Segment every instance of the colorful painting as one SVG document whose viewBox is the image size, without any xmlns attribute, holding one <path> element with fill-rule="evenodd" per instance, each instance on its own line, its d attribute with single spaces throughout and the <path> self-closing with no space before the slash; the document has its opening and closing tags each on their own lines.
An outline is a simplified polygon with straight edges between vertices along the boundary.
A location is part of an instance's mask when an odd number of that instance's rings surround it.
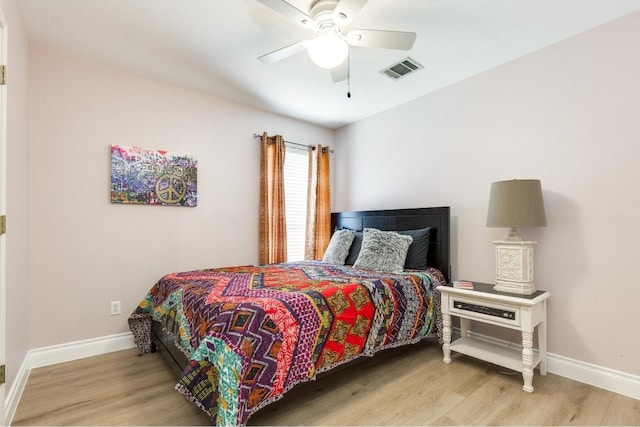
<svg viewBox="0 0 640 427">
<path fill-rule="evenodd" d="M 145 149 L 138 147 L 128 147 L 111 145 L 111 203 L 130 204 L 151 204 L 195 207 L 197 203 L 197 160 L 191 156 L 171 154 L 166 151 Z"/>
</svg>

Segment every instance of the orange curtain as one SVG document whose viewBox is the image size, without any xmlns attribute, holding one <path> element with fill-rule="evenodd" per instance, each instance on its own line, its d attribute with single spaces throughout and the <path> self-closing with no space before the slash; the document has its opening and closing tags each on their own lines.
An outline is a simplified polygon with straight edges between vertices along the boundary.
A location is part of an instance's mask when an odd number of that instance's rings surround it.
<svg viewBox="0 0 640 427">
<path fill-rule="evenodd" d="M 305 247 L 305 259 L 310 260 L 317 260 L 321 259 L 331 238 L 331 220 L 330 216 L 331 212 L 330 201 L 330 149 L 319 144 L 315 150 L 310 150 L 309 159 L 309 184 L 307 214 L 307 223 Z"/>
<path fill-rule="evenodd" d="M 261 165 L 259 241 L 259 264 L 265 264 L 285 262 L 287 258 L 286 217 L 285 207 L 284 178 L 285 143 L 283 137 L 279 135 L 268 137 L 266 131 L 261 137 Z"/>
</svg>

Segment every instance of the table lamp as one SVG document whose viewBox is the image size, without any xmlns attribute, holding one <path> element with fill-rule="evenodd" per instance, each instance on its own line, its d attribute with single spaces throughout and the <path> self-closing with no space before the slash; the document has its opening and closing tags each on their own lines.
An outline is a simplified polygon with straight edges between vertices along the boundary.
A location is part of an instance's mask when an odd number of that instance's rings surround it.
<svg viewBox="0 0 640 427">
<path fill-rule="evenodd" d="M 491 184 L 490 198 L 486 226 L 491 227 L 510 227 L 510 233 L 506 240 L 493 242 L 496 249 L 496 281 L 494 287 L 495 291 L 526 295 L 530 295 L 536 292 L 533 270 L 533 248 L 537 241 L 523 241 L 519 235 L 517 229 L 522 228 L 546 226 L 546 221 L 540 180 L 515 180 L 495 182 Z"/>
</svg>

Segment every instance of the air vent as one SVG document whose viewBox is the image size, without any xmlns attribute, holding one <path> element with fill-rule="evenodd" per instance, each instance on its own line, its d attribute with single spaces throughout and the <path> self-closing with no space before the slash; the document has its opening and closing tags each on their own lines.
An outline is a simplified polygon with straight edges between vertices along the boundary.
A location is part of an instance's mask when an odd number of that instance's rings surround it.
<svg viewBox="0 0 640 427">
<path fill-rule="evenodd" d="M 382 70 L 381 72 L 393 79 L 396 80 L 418 70 L 423 68 L 423 66 L 410 57 L 408 57 L 403 60 L 387 68 Z"/>
</svg>

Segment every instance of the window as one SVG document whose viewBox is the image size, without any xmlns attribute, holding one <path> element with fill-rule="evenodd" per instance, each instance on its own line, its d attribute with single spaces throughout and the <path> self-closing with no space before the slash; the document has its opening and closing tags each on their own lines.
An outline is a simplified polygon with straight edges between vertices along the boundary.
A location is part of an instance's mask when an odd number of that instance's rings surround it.
<svg viewBox="0 0 640 427">
<path fill-rule="evenodd" d="M 284 168 L 285 201 L 287 232 L 287 261 L 299 261 L 304 260 L 305 244 L 308 185 L 308 151 L 293 147 L 287 146 Z"/>
</svg>

